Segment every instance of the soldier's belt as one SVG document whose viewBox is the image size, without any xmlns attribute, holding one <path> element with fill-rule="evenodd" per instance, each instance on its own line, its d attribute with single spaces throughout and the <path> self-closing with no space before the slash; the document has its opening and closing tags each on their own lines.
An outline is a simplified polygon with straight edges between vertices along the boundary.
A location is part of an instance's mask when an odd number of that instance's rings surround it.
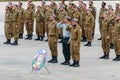
<svg viewBox="0 0 120 80">
<path fill-rule="evenodd" d="M 70 39 L 73 40 L 78 40 L 76 39 Z"/>
<path fill-rule="evenodd" d="M 51 37 L 56 37 L 56 35 L 48 35 Z"/>
<path fill-rule="evenodd" d="M 11 21 L 14 22 L 18 22 L 16 21 Z"/>
<path fill-rule="evenodd" d="M 9 21 L 5 21 L 5 23 L 9 23 Z"/>
</svg>

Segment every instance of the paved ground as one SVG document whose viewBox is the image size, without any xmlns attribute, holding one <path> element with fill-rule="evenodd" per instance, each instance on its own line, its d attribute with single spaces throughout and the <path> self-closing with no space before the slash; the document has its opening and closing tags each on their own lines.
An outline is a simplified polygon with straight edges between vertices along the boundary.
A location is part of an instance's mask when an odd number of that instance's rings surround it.
<svg viewBox="0 0 120 80">
<path fill-rule="evenodd" d="M 120 62 L 114 62 L 111 60 L 115 57 L 114 50 L 111 50 L 110 55 L 110 59 L 108 60 L 101 60 L 98 58 L 102 55 L 101 42 L 96 39 L 99 37 L 98 22 L 96 25 L 96 36 L 92 44 L 92 47 L 86 47 L 82 46 L 86 43 L 81 43 L 81 56 L 80 67 L 78 68 L 74 68 L 60 65 L 60 64 L 63 60 L 62 50 L 61 48 L 61 44 L 58 44 L 59 55 L 58 57 L 59 63 L 55 64 L 49 64 L 47 63 L 46 65 L 50 71 L 51 73 L 52 74 L 48 74 L 46 70 L 43 68 L 40 75 L 36 74 L 31 74 L 31 63 L 34 55 L 36 51 L 42 48 L 43 48 L 47 49 L 48 53 L 48 59 L 50 59 L 50 52 L 48 47 L 48 43 L 44 42 L 39 42 L 41 41 L 35 42 L 33 39 L 32 41 L 26 40 L 19 40 L 19 46 L 3 45 L 4 40 L 5 42 L 4 31 L 4 8 L 7 3 L 5 2 L 1 2 L 0 5 L 0 27 L 0 80 L 120 80 L 120 75 L 119 77 L 120 71 Z M 100 6 L 100 2 L 98 1 L 99 2 L 95 2 L 95 4 L 99 11 Z M 114 6 L 114 4 L 112 4 L 117 2 L 118 1 L 114 2 L 115 1 L 106 3 L 111 4 Z M 36 5 L 40 4 L 37 2 L 35 2 Z M 26 4 L 25 2 L 25 4 L 24 7 Z M 98 14 L 97 15 L 98 17 Z"/>
<path fill-rule="evenodd" d="M 33 40 L 32 41 L 26 40 L 19 40 L 19 46 L 3 45 L 4 40 L 5 40 L 4 36 L 0 36 L 0 80 L 38 80 L 76 80 L 119 80 L 120 76 L 119 77 L 120 71 L 120 62 L 114 62 L 111 60 L 115 57 L 113 49 L 112 51 L 111 49 L 110 58 L 109 60 L 102 60 L 98 59 L 102 54 L 101 44 L 100 41 L 97 40 L 98 36 L 97 34 L 96 37 L 93 42 L 92 45 L 92 47 L 86 47 L 82 46 L 86 43 L 81 43 L 81 56 L 80 67 L 78 68 L 76 68 L 65 66 L 60 65 L 60 64 L 63 60 L 63 56 L 61 50 L 61 44 L 58 44 L 59 56 L 58 61 L 59 59 L 59 63 L 55 64 L 51 64 L 47 63 L 46 65 L 50 71 L 51 73 L 52 74 L 48 74 L 46 70 L 43 68 L 41 71 L 41 75 L 36 74 L 32 74 L 30 73 L 31 69 L 31 63 L 35 52 L 41 48 L 43 48 L 47 49 L 48 53 L 48 59 L 50 59 L 50 53 L 47 42 L 43 42 L 37 41 L 37 42 Z"/>
</svg>

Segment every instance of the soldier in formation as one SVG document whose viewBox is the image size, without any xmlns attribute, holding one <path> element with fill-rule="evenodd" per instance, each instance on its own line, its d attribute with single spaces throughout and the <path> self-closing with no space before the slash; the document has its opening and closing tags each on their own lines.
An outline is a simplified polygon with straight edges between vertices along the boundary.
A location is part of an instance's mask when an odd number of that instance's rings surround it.
<svg viewBox="0 0 120 80">
<path fill-rule="evenodd" d="M 58 56 L 57 45 L 58 39 L 60 36 L 62 41 L 63 39 L 62 45 L 66 45 L 69 47 L 67 47 L 68 51 L 63 50 L 64 58 L 65 56 L 65 60 L 62 64 L 70 64 L 70 53 L 71 55 L 73 60 L 73 64 L 71 66 L 79 67 L 80 55 L 80 41 L 88 43 L 84 45 L 87 46 L 91 46 L 92 41 L 94 37 L 95 32 L 96 12 L 97 11 L 95 5 L 94 7 L 93 1 L 89 1 L 89 7 L 87 10 L 87 4 L 84 3 L 83 0 L 78 1 L 78 6 L 74 4 L 73 0 L 69 0 L 69 4 L 67 5 L 65 4 L 65 0 L 62 0 L 58 5 L 53 1 L 55 0 L 51 0 L 51 3 L 46 5 L 46 1 L 41 1 L 41 4 L 36 7 L 36 10 L 34 4 L 32 0 L 28 0 L 27 9 L 22 8 L 22 2 L 19 2 L 18 5 L 9 2 L 5 9 L 6 13 L 5 14 L 5 22 L 4 26 L 5 30 L 5 34 L 7 41 L 3 43 L 6 44 L 18 45 L 18 40 L 23 38 L 24 31 L 24 27 L 26 28 L 27 36 L 25 39 L 29 40 L 33 40 L 32 39 L 34 28 L 34 22 L 36 21 L 35 27 L 36 37 L 37 35 L 36 41 L 43 41 L 46 35 L 47 39 L 51 52 L 52 59 L 48 62 L 52 63 L 56 63 L 58 62 L 57 57 Z M 104 54 L 101 58 L 102 59 L 109 59 L 110 47 L 111 49 L 115 48 L 116 58 L 113 60 L 116 61 L 120 60 L 119 53 L 119 45 L 118 47 L 119 41 L 119 26 L 120 15 L 119 17 L 120 12 L 120 8 L 118 3 L 115 4 L 115 11 L 111 5 L 109 5 L 107 9 L 106 7 L 106 3 L 102 2 L 99 15 L 99 24 L 100 36 L 99 40 L 103 39 L 102 40 L 102 46 Z M 65 22 L 67 22 L 67 19 L 70 25 L 67 30 L 70 31 L 69 40 L 68 42 L 68 38 L 66 39 L 69 44 L 70 45 L 66 44 L 65 43 L 64 37 L 65 39 L 66 37 L 64 34 L 65 27 L 59 27 L 60 25 L 57 27 L 58 24 L 65 25 L 63 24 L 69 25 Z M 72 21 L 71 21 L 67 18 L 64 17 L 69 16 Z M 11 41 L 12 38 L 14 38 L 14 42 L 12 44 Z M 64 53 L 69 53 L 67 54 Z"/>
</svg>

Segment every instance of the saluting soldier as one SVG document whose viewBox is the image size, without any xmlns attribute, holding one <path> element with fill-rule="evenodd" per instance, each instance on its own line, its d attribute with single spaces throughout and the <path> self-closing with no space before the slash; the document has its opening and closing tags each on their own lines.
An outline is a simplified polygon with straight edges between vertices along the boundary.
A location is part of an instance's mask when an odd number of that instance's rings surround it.
<svg viewBox="0 0 120 80">
<path fill-rule="evenodd" d="M 110 48 L 113 49 L 114 47 L 114 31 L 115 19 L 114 20 L 115 16 L 114 9 L 113 10 L 112 5 L 110 9 L 109 7 L 109 14 L 108 19 L 109 17 L 109 22 L 110 34 Z"/>
<path fill-rule="evenodd" d="M 42 10 L 43 15 L 45 15 L 45 9 L 46 11 L 45 6 L 46 2 L 43 0 L 41 3 L 41 7 L 40 5 L 41 8 L 41 12 Z M 45 38 L 45 17 L 43 20 L 43 26 L 44 36 Z"/>
<path fill-rule="evenodd" d="M 86 42 L 85 31 L 84 29 L 85 25 L 85 18 L 87 14 L 86 4 L 84 3 L 82 3 L 81 8 L 82 21 L 81 23 L 82 31 L 82 40 L 80 41 L 85 42 Z"/>
<path fill-rule="evenodd" d="M 50 6 L 48 5 L 46 5 L 45 16 L 44 14 L 45 22 L 45 31 L 47 35 L 48 38 L 48 32 L 49 34 L 48 27 L 50 21 L 50 17 L 49 19 L 50 15 L 54 12 L 50 9 Z M 45 40 L 45 41 L 49 41 L 47 40 L 49 39 Z"/>
<path fill-rule="evenodd" d="M 9 10 L 9 6 L 6 6 L 5 11 L 6 11 L 5 14 L 5 25 L 4 23 L 5 36 L 7 40 L 7 41 L 3 43 L 5 44 L 11 44 L 11 30 L 10 21 L 11 17 L 10 14 L 11 14 Z"/>
<path fill-rule="evenodd" d="M 92 9 L 90 8 L 87 9 L 87 14 L 85 18 L 85 26 L 84 31 L 85 29 L 85 34 L 87 42 L 88 43 L 84 45 L 86 46 L 91 46 L 92 38 L 93 29 L 94 25 L 94 16 L 92 14 Z"/>
<path fill-rule="evenodd" d="M 92 12 L 91 12 L 94 18 L 93 31 L 92 36 L 94 39 L 95 27 L 96 16 L 97 10 L 96 12 L 96 8 L 93 4 L 93 1 L 89 1 L 89 8 L 93 9 L 92 10 Z"/>
<path fill-rule="evenodd" d="M 116 15 L 120 13 L 120 9 L 119 5 L 120 7 L 119 3 L 116 3 L 115 6 L 116 10 L 115 8 L 115 15 Z"/>
<path fill-rule="evenodd" d="M 35 14 L 36 22 L 36 32 L 37 38 L 34 40 L 39 40 L 43 41 L 44 34 L 44 30 L 43 21 L 44 16 L 41 10 L 41 7 L 39 6 L 37 6 L 37 10 Z"/>
<path fill-rule="evenodd" d="M 109 59 L 110 45 L 110 36 L 109 32 L 110 34 L 109 21 L 108 17 L 109 13 L 108 12 L 104 12 L 103 15 L 102 28 L 102 36 L 101 34 L 102 40 L 102 47 L 104 55 L 99 58 L 101 59 Z"/>
<path fill-rule="evenodd" d="M 75 14 L 74 5 L 73 3 L 69 3 L 67 10 L 68 16 L 70 16 L 72 19 L 73 17 L 74 12 Z"/>
<path fill-rule="evenodd" d="M 112 60 L 115 61 L 120 61 L 120 14 L 117 14 L 115 19 L 116 21 L 115 25 L 114 38 L 114 45 L 116 57 Z"/>
<path fill-rule="evenodd" d="M 12 33 L 14 40 L 13 44 L 12 42 L 11 45 L 18 45 L 19 33 L 18 21 L 17 23 L 19 14 L 18 11 L 18 5 L 14 4 L 12 10 L 12 19 L 11 17 L 12 26 L 11 24 L 12 29 Z"/>
<path fill-rule="evenodd" d="M 25 13 L 24 15 L 25 11 L 24 8 L 21 6 L 23 5 L 22 2 L 19 2 L 18 5 L 18 13 L 19 11 L 18 21 L 19 33 L 19 38 L 22 39 L 23 38 L 24 28 L 24 17 Z"/>
<path fill-rule="evenodd" d="M 70 63 L 70 31 L 68 31 L 66 30 L 67 26 L 71 26 L 70 22 L 71 18 L 69 16 L 65 16 L 63 20 L 57 24 L 58 29 L 59 28 L 62 28 L 63 30 L 63 34 L 62 43 L 62 47 L 63 51 L 62 49 L 65 60 L 62 64 L 61 62 L 61 65 L 69 65 Z"/>
<path fill-rule="evenodd" d="M 81 25 L 81 19 L 80 8 L 81 7 L 77 6 L 73 9 L 75 9 L 75 13 L 73 14 L 73 18 L 74 18 L 78 19 L 78 23 L 80 27 Z"/>
<path fill-rule="evenodd" d="M 57 21 L 55 20 L 56 16 L 53 14 L 51 15 L 50 16 L 50 21 L 48 29 L 49 29 L 48 38 L 48 42 L 51 53 L 52 59 L 47 62 L 50 63 L 57 63 L 58 62 L 57 58 L 58 54 L 57 46 L 58 34 L 57 29 L 58 31 L 57 26 Z"/>
<path fill-rule="evenodd" d="M 69 26 L 65 29 L 71 32 L 70 41 L 70 52 L 72 56 L 73 62 L 70 66 L 77 67 L 81 66 L 79 65 L 80 57 L 80 45 L 82 33 L 82 30 L 78 23 L 78 19 L 74 18 L 73 20 L 72 18 L 72 26 L 71 27 Z"/>
<path fill-rule="evenodd" d="M 30 8 L 32 9 L 33 13 L 31 25 L 32 32 L 33 33 L 34 30 L 34 19 L 35 7 L 34 2 L 33 4 L 32 0 L 28 0 L 28 4 L 30 4 Z M 34 35 L 32 34 L 32 36 Z"/>
<path fill-rule="evenodd" d="M 106 4 L 105 2 L 102 2 L 99 14 L 99 24 L 100 36 L 102 33 L 101 34 L 102 26 L 102 22 L 104 18 L 103 17 L 103 13 L 108 10 L 107 9 L 106 6 L 105 8 Z M 100 38 L 97 40 L 101 40 L 101 36 Z"/>
<path fill-rule="evenodd" d="M 66 15 L 67 17 L 67 12 L 65 11 L 65 7 L 66 6 L 62 5 L 60 6 L 60 10 L 57 16 L 57 21 L 59 22 L 63 20 Z M 58 34 L 59 38 L 63 39 L 62 38 L 63 36 L 62 32 L 63 34 L 62 29 L 63 28 L 59 28 L 58 30 Z M 59 43 L 61 43 L 63 41 L 61 40 Z"/>
<path fill-rule="evenodd" d="M 51 0 L 50 7 L 50 8 L 54 13 L 55 14 L 56 14 L 57 8 L 57 4 L 53 1 L 55 0 Z"/>
<path fill-rule="evenodd" d="M 33 10 L 31 8 L 31 4 L 28 4 L 27 8 L 25 12 L 25 23 L 27 34 L 28 35 L 27 38 L 24 39 L 28 39 L 31 40 L 32 38 L 33 29 L 33 25 L 32 24 L 33 20 L 32 20 L 34 15 Z"/>
</svg>

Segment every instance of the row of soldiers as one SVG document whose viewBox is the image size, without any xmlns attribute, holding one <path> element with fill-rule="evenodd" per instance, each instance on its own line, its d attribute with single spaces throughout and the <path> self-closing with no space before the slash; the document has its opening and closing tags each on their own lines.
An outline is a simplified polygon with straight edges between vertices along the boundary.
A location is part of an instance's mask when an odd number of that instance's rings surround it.
<svg viewBox="0 0 120 80">
<path fill-rule="evenodd" d="M 78 22 L 79 24 L 82 28 L 83 34 L 82 32 L 82 37 L 83 37 L 82 41 L 86 41 L 87 40 L 88 44 L 87 42 L 86 46 L 91 46 L 92 38 L 92 36 L 94 36 L 95 23 L 96 15 L 96 8 L 93 6 L 93 2 L 91 1 L 89 1 L 89 11 L 86 10 L 86 5 L 82 0 L 78 1 L 79 6 L 77 6 L 74 4 L 72 0 L 70 0 L 68 5 L 66 5 L 64 0 L 60 1 L 62 2 L 58 5 L 52 0 L 51 1 L 50 5 L 46 5 L 46 3 L 45 1 L 41 1 L 41 5 L 39 6 L 37 6 L 37 10 L 35 12 L 35 6 L 32 1 L 33 0 L 28 0 L 28 3 L 26 11 L 22 6 L 23 5 L 22 2 L 19 2 L 18 5 L 14 4 L 14 6 L 10 1 L 8 4 L 6 8 L 5 23 L 5 32 L 7 40 L 5 43 L 6 44 L 10 44 L 11 42 L 11 38 L 14 37 L 15 39 L 15 40 L 14 44 L 18 44 L 18 40 L 19 38 L 21 39 L 23 38 L 24 28 L 24 24 L 27 32 L 27 37 L 24 39 L 27 39 L 31 40 L 33 35 L 34 27 L 34 23 L 36 19 L 36 32 L 37 38 L 34 40 L 40 40 L 42 41 L 45 35 L 46 32 L 48 37 L 49 30 L 48 32 L 48 25 L 50 21 L 49 16 L 53 13 L 57 16 L 56 18 L 57 22 L 61 22 L 65 16 L 70 16 L 73 20 L 73 18 L 77 18 L 79 22 Z M 63 34 L 62 33 L 62 29 L 61 27 L 58 31 L 59 38 L 62 38 Z M 16 22 L 16 25 L 13 24 L 13 22 Z M 17 20 L 15 20 L 13 21 L 12 18 Z M 15 33 L 17 30 L 17 34 Z M 16 26 L 17 28 L 13 27 Z M 14 14 L 15 11 L 15 16 Z M 7 28 L 6 26 L 7 24 Z M 8 27 L 9 25 L 9 29 Z"/>
<path fill-rule="evenodd" d="M 93 5 L 93 1 L 89 1 L 89 7 L 90 8 L 86 9 L 86 5 L 82 0 L 78 1 L 79 6 L 77 6 L 72 2 L 74 1 L 70 0 L 69 4 L 67 5 L 66 5 L 64 0 L 57 6 L 57 4 L 52 0 L 51 1 L 50 5 L 46 5 L 45 1 L 42 1 L 40 6 L 37 6 L 37 10 L 35 12 L 35 6 L 32 2 L 32 0 L 29 0 L 28 3 L 26 11 L 22 6 L 22 2 L 18 2 L 20 3 L 18 5 L 14 4 L 14 6 L 10 1 L 6 8 L 5 21 L 5 33 L 7 40 L 4 44 L 11 44 L 11 40 L 11 39 L 13 36 L 15 41 L 12 44 L 13 45 L 18 45 L 18 41 L 19 37 L 21 39 L 23 38 L 24 28 L 24 23 L 26 28 L 27 33 L 27 37 L 24 39 L 28 39 L 31 40 L 33 35 L 34 27 L 34 21 L 36 20 L 36 32 L 37 38 L 34 40 L 39 40 L 43 41 L 43 39 L 45 35 L 45 33 L 47 33 L 47 37 L 48 39 L 49 45 L 52 55 L 52 60 L 49 61 L 55 63 L 57 62 L 57 42 L 56 44 L 57 39 L 53 37 L 57 35 L 55 34 L 51 32 L 56 32 L 58 37 L 64 37 L 63 34 L 63 28 L 59 28 L 56 30 L 52 30 L 55 29 L 50 26 L 56 27 L 54 26 L 57 26 L 51 23 L 53 23 L 58 24 L 56 23 L 61 23 L 65 17 L 66 16 L 68 16 L 76 22 L 72 26 L 76 25 L 81 27 L 82 35 L 82 42 L 86 42 L 87 40 L 87 44 L 84 46 L 91 46 L 92 39 L 94 38 L 95 28 L 96 13 L 96 9 Z M 118 25 L 119 25 L 119 19 L 120 21 L 119 15 L 120 11 L 119 4 L 116 4 L 116 8 L 115 13 L 113 8 L 110 4 L 107 9 L 106 6 L 105 8 L 106 4 L 105 2 L 102 2 L 102 8 L 100 9 L 99 18 L 100 30 L 102 42 L 102 46 L 104 54 L 102 57 L 99 58 L 104 59 L 108 59 L 109 57 L 110 47 L 113 48 L 113 44 L 115 46 L 116 58 L 114 59 L 115 61 L 120 60 L 120 51 L 119 40 L 120 42 L 119 33 L 120 33 L 119 29 L 120 29 Z M 74 39 L 73 38 L 73 42 L 70 42 L 72 47 L 70 51 L 72 51 L 73 62 L 74 62 L 72 66 L 76 66 L 75 63 L 79 66 L 80 55 L 79 50 L 79 46 L 76 47 L 76 44 L 73 43 L 75 43 L 79 41 L 79 40 L 74 41 Z M 71 33 L 71 36 L 74 38 L 75 36 L 79 37 L 77 33 L 75 33 L 73 37 Z M 72 32 L 76 32 L 76 30 Z M 77 52 L 78 54 L 74 53 Z M 52 40 L 55 39 L 55 41 Z M 116 28 L 117 25 L 117 30 Z M 81 43 L 77 44 L 78 45 Z M 111 47 L 110 45 L 111 43 Z"/>
<path fill-rule="evenodd" d="M 110 5 L 109 4 L 107 9 L 106 7 L 106 3 L 104 2 L 102 2 L 102 3 L 101 7 L 102 6 L 100 10 L 99 19 L 99 26 L 100 30 L 101 38 L 97 39 L 100 40 L 102 40 L 102 46 L 104 55 L 99 58 L 102 59 L 109 59 L 110 47 L 111 49 L 115 48 L 115 52 L 116 56 L 113 60 L 114 61 L 120 61 L 120 10 L 119 5 L 117 2 L 115 5 L 116 7 L 115 12 L 112 6 Z"/>
</svg>

